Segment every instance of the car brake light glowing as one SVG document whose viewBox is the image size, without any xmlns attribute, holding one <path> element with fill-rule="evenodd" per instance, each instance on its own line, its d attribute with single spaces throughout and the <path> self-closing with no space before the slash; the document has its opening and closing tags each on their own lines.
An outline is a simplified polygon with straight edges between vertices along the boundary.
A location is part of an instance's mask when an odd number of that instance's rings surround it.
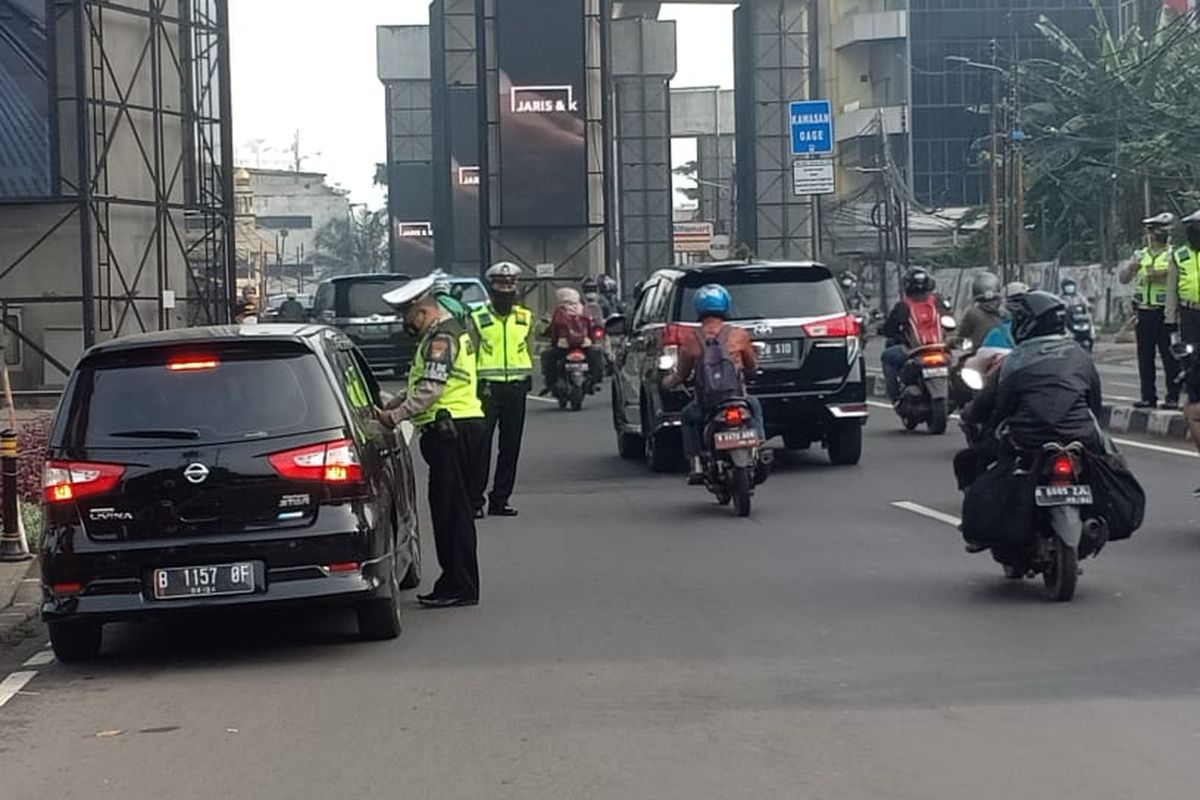
<svg viewBox="0 0 1200 800">
<path fill-rule="evenodd" d="M 292 480 L 332 483 L 354 483 L 363 481 L 362 466 L 353 442 L 348 438 L 273 454 L 267 460 L 280 476 Z"/>
<path fill-rule="evenodd" d="M 948 358 L 945 352 L 939 350 L 920 354 L 919 359 L 924 366 L 941 366 L 948 364 Z"/>
<path fill-rule="evenodd" d="M 1052 465 L 1052 471 L 1055 477 L 1071 477 L 1074 473 L 1074 467 L 1071 457 L 1064 455 L 1060 455 L 1055 458 Z"/>
<path fill-rule="evenodd" d="M 44 500 L 48 503 L 61 503 L 84 497 L 106 493 L 117 487 L 126 469 L 119 465 L 79 462 L 51 461 L 46 463 L 43 475 Z"/>
<path fill-rule="evenodd" d="M 803 325 L 802 328 L 807 336 L 811 338 L 840 338 L 855 337 L 859 335 L 860 331 L 858 319 L 852 315 L 845 315 L 840 317 L 813 322 Z"/>
<path fill-rule="evenodd" d="M 173 359 L 168 362 L 167 367 L 170 371 L 185 372 L 190 372 L 214 369 L 219 366 L 219 359 L 204 357 L 205 358 L 189 357 L 187 358 Z"/>
<path fill-rule="evenodd" d="M 724 409 L 724 420 L 726 424 L 732 426 L 741 425 L 743 421 L 743 412 L 741 408 L 735 406 Z"/>
</svg>

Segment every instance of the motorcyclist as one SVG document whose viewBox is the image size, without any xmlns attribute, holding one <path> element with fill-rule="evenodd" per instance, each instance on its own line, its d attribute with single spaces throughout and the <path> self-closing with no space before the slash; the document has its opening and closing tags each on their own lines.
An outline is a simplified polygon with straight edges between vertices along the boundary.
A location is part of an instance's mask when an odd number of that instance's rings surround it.
<svg viewBox="0 0 1200 800">
<path fill-rule="evenodd" d="M 1186 236 L 1186 244 L 1176 249 L 1174 256 L 1177 289 L 1175 301 L 1179 340 L 1193 347 L 1193 351 L 1184 361 L 1184 382 L 1188 400 L 1183 409 L 1193 441 L 1200 450 L 1200 353 L 1195 352 L 1200 349 L 1200 209 L 1182 220 Z M 1194 495 L 1200 498 L 1200 488 L 1196 488 Z"/>
<path fill-rule="evenodd" d="M 623 313 L 623 305 L 620 300 L 618 284 L 614 278 L 606 274 L 600 276 L 598 279 L 600 293 L 605 299 L 607 303 L 610 315 Z"/>
<path fill-rule="evenodd" d="M 298 295 L 296 291 L 289 291 L 286 296 L 286 300 L 280 305 L 277 314 L 278 321 L 286 323 L 303 323 L 307 318 L 308 314 L 306 308 L 298 300 Z"/>
<path fill-rule="evenodd" d="M 582 300 L 594 324 L 601 325 L 612 315 L 607 299 L 600 291 L 598 278 L 588 276 L 581 284 Z"/>
<path fill-rule="evenodd" d="M 580 348 L 586 351 L 589 370 L 593 380 L 593 390 L 598 390 L 603 376 L 603 356 L 591 337 L 594 323 L 582 303 L 578 291 L 572 288 L 561 288 L 556 291 L 556 308 L 547 332 L 551 346 L 541 354 L 541 363 L 545 388 L 542 393 L 547 395 L 555 382 L 568 351 L 574 348 Z"/>
<path fill-rule="evenodd" d="M 663 379 L 663 388 L 669 390 L 685 384 L 693 378 L 703 358 L 704 348 L 709 343 L 724 340 L 728 354 L 737 367 L 741 381 L 741 395 L 750 407 L 760 440 L 765 440 L 765 429 L 761 404 L 757 398 L 749 395 L 745 388 L 745 376 L 757 372 L 757 355 L 750 334 L 743 328 L 726 323 L 731 307 L 731 298 L 727 289 L 719 284 L 708 284 L 697 290 L 694 297 L 694 305 L 700 326 L 694 337 L 686 337 L 680 349 L 676 367 Z M 698 485 L 704 482 L 703 465 L 701 456 L 703 429 L 712 410 L 702 407 L 700 397 L 695 397 L 682 410 L 682 436 L 684 453 L 690 465 L 689 485 Z"/>
<path fill-rule="evenodd" d="M 970 341 L 974 348 L 979 348 L 988 335 L 994 328 L 1003 324 L 1006 318 L 1000 280 L 993 272 L 983 272 L 975 277 L 972 283 L 972 304 L 963 315 L 958 327 L 956 342 L 960 344 Z"/>
<path fill-rule="evenodd" d="M 1091 356 L 1066 333 L 1066 307 L 1059 297 L 1047 292 L 1033 291 L 1014 296 L 1008 303 L 1016 346 L 974 401 L 961 413 L 964 424 L 977 427 L 973 464 L 956 457 L 955 465 L 960 487 L 965 489 L 988 463 L 1008 453 L 1036 449 L 1050 442 L 1078 441 L 1093 449 L 1100 450 L 1101 434 L 1099 423 L 1102 405 L 1101 381 Z"/>
<path fill-rule="evenodd" d="M 942 341 L 941 314 L 949 311 L 948 305 L 935 293 L 936 283 L 932 275 L 924 269 L 917 268 L 909 270 L 904 279 L 904 297 L 893 307 L 880 330 L 886 341 L 885 348 L 881 356 L 881 363 L 888 395 L 894 404 L 899 400 L 901 391 L 899 375 L 908 358 L 911 347 Z M 931 324 L 913 325 L 913 312 L 922 309 L 935 311 L 936 331 Z"/>
<path fill-rule="evenodd" d="M 852 272 L 848 270 L 842 273 L 839 281 L 850 311 L 855 312 L 863 311 L 869 304 L 869 299 L 860 289 L 857 276 Z"/>
</svg>

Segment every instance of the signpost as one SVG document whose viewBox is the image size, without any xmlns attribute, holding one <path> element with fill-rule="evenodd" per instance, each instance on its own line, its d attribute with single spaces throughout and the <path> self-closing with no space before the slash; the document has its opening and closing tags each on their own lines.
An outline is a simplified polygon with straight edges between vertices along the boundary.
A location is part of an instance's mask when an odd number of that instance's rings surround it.
<svg viewBox="0 0 1200 800">
<path fill-rule="evenodd" d="M 832 155 L 834 142 L 831 104 L 829 100 L 791 101 L 790 108 L 791 149 L 793 155 Z"/>
<path fill-rule="evenodd" d="M 709 222 L 675 222 L 673 237 L 675 253 L 708 253 L 713 239 L 713 224 Z"/>
<path fill-rule="evenodd" d="M 829 158 L 818 160 L 796 160 L 793 164 L 793 191 L 795 196 L 803 196 L 826 195 L 835 193 L 835 179 L 833 163 Z"/>
</svg>

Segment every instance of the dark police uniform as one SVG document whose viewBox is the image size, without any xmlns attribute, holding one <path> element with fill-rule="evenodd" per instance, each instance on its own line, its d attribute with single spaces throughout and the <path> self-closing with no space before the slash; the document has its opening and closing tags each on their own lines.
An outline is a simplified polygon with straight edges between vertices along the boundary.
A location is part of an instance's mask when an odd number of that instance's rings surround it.
<svg viewBox="0 0 1200 800">
<path fill-rule="evenodd" d="M 533 365 L 529 347 L 529 340 L 533 325 L 533 314 L 527 309 L 515 304 L 507 315 L 501 315 L 490 304 L 472 313 L 480 344 L 477 365 L 485 418 L 482 449 L 477 478 L 477 495 L 474 499 L 474 508 L 482 511 L 491 468 L 492 446 L 495 433 L 499 427 L 499 446 L 494 481 L 487 505 L 494 512 L 506 509 L 514 488 L 526 414 L 526 396 L 531 387 Z"/>
<path fill-rule="evenodd" d="M 425 381 L 443 385 L 442 392 L 429 408 L 412 415 L 411 420 L 420 432 L 420 449 L 429 466 L 429 500 L 437 554 L 442 574 L 433 588 L 432 597 L 477 602 L 480 595 L 475 522 L 472 508 L 475 464 L 483 431 L 483 411 L 478 395 L 475 352 L 470 335 L 460 322 L 451 318 L 435 324 L 420 342 L 409 374 L 408 394 L 411 399 Z"/>
</svg>

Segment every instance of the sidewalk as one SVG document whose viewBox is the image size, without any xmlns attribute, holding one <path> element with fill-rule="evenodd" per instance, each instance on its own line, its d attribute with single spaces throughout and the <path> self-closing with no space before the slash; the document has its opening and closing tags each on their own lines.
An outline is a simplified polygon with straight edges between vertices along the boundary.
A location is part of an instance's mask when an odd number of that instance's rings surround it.
<svg viewBox="0 0 1200 800">
<path fill-rule="evenodd" d="M 0 646 L 13 646 L 36 632 L 36 619 L 41 598 L 39 581 L 37 577 L 36 560 L 17 563 L 0 563 Z"/>
</svg>

